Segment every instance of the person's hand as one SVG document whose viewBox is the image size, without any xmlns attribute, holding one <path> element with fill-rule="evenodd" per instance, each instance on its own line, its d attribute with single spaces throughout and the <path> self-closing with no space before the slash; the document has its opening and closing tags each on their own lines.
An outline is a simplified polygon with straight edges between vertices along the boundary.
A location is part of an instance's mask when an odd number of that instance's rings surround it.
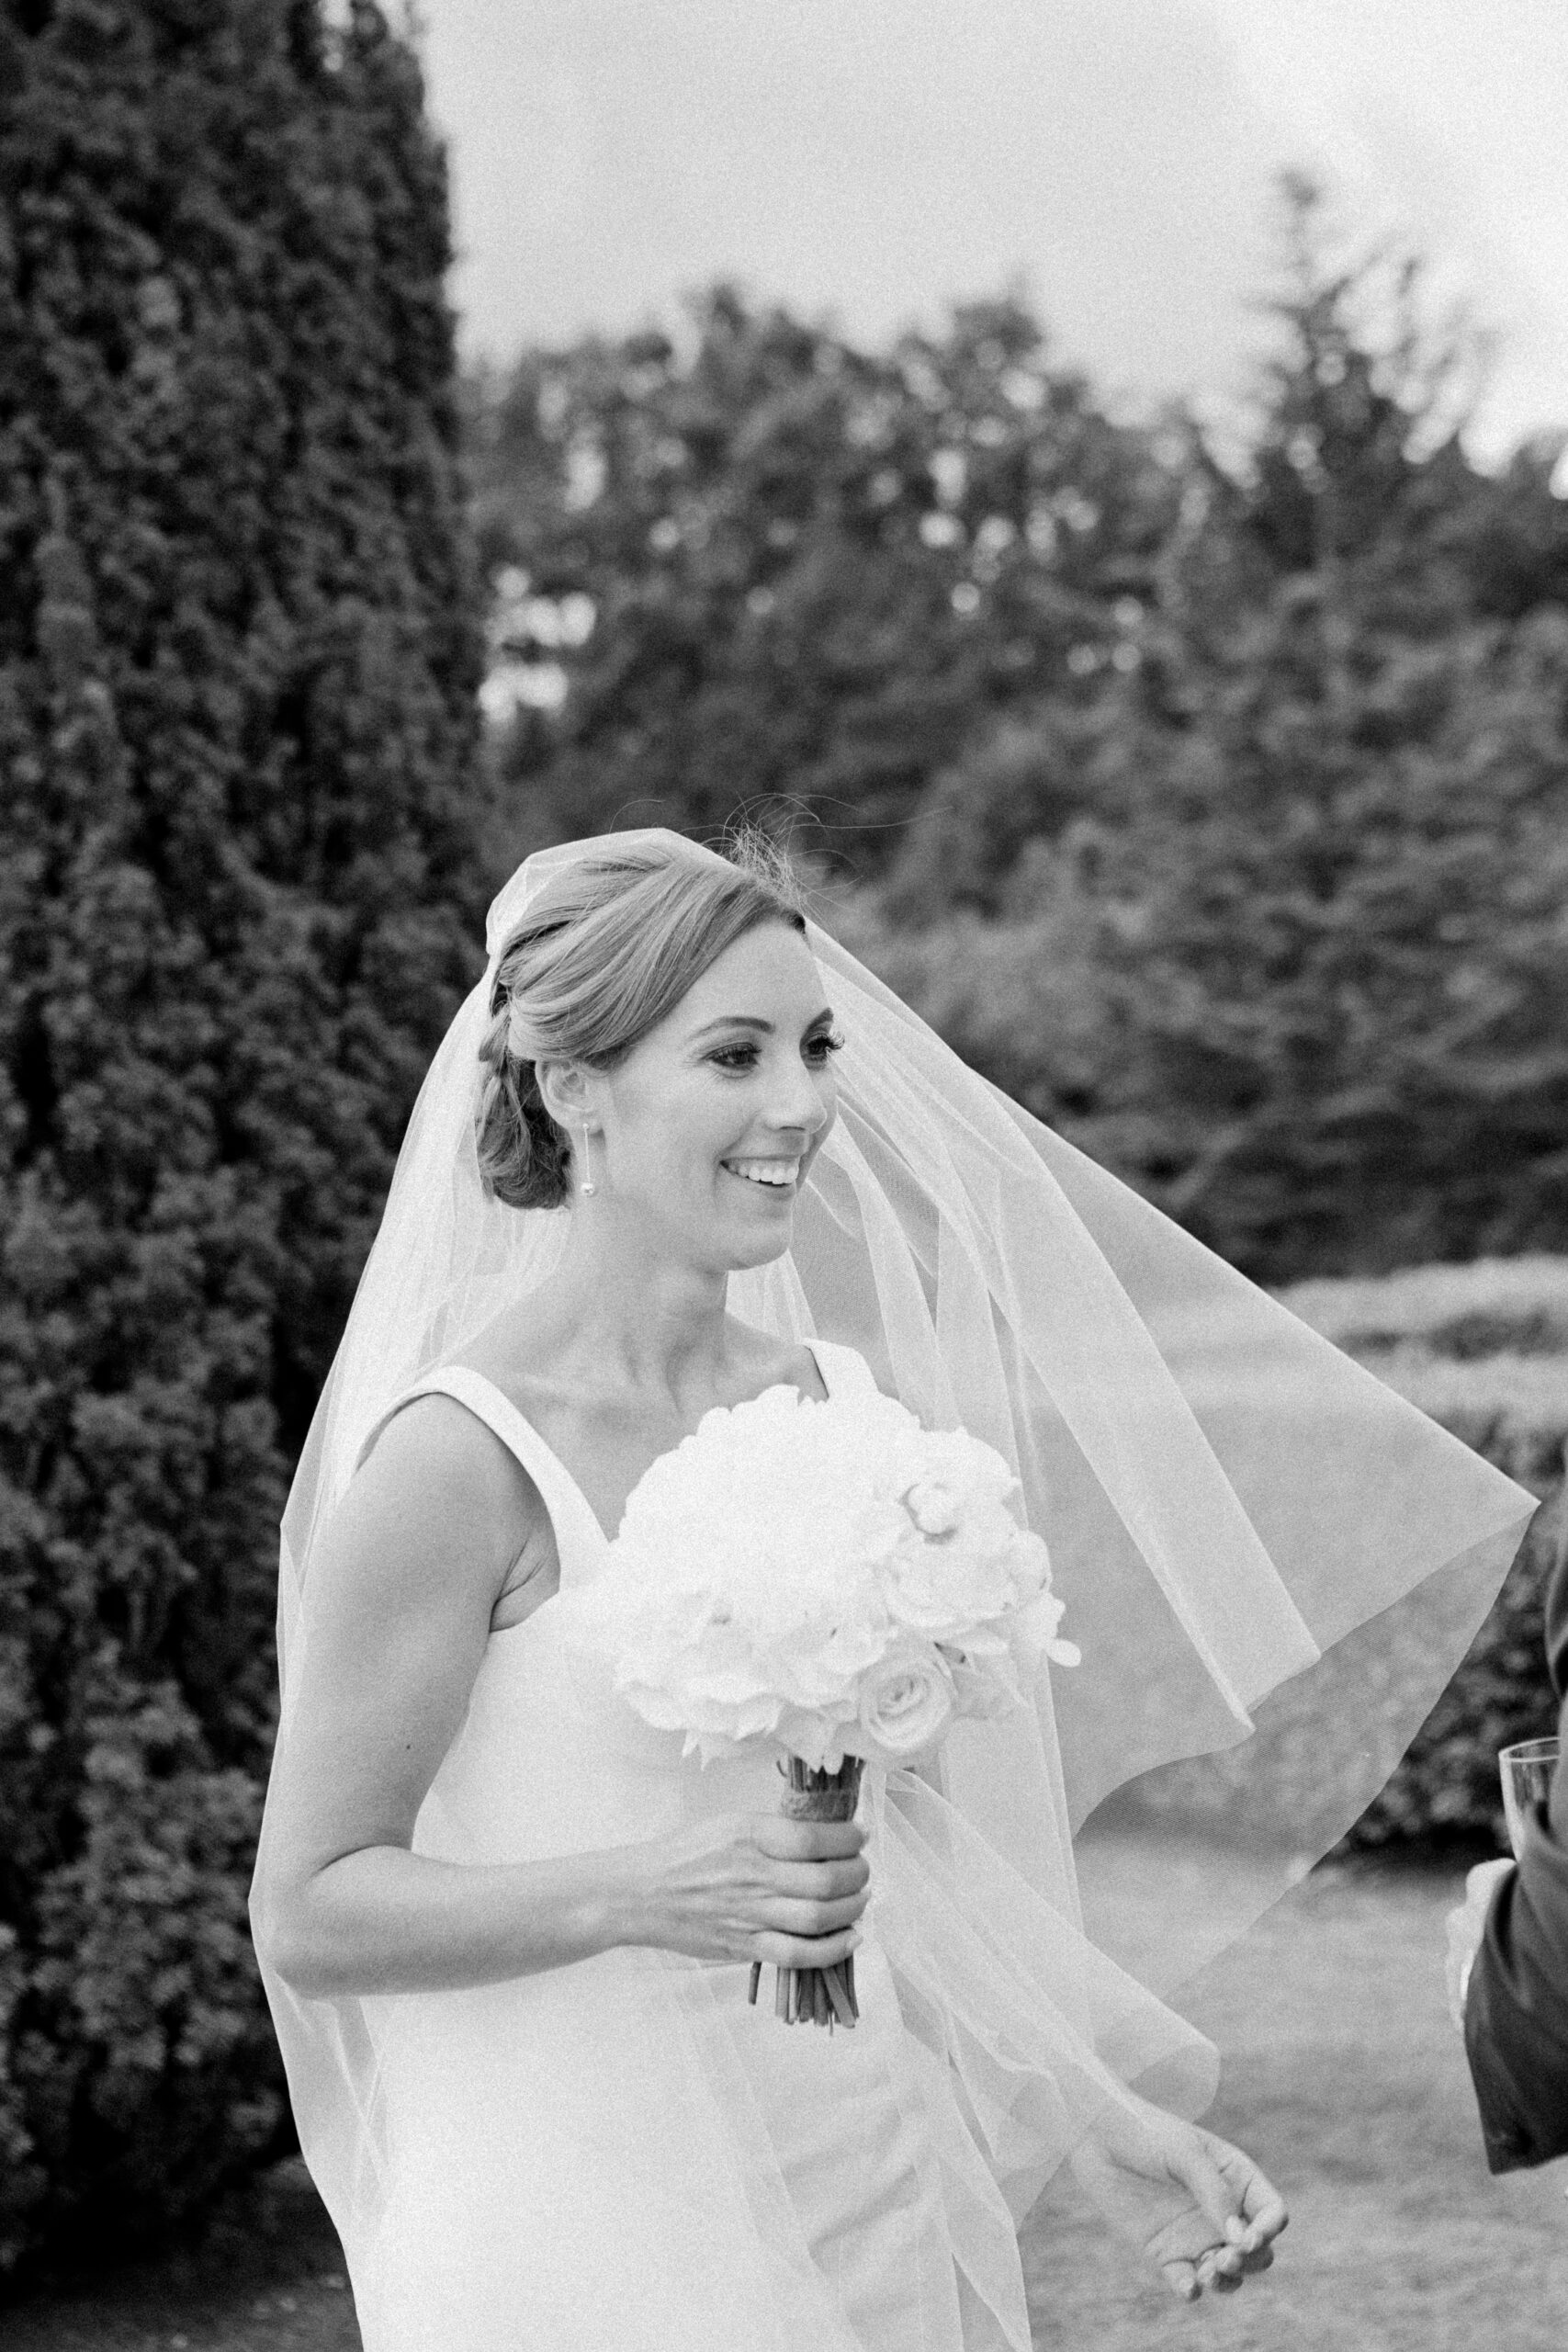
<svg viewBox="0 0 1568 2352">
<path fill-rule="evenodd" d="M 1447 1949 L 1445 1973 L 1450 2018 L 1457 2030 L 1463 2031 L 1464 1996 L 1468 1983 L 1468 1973 L 1483 1939 L 1493 1896 L 1499 1880 L 1515 1866 L 1510 1859 L 1501 1858 L 1476 1865 L 1467 1873 L 1465 1901 L 1446 1916 Z"/>
<path fill-rule="evenodd" d="M 642 1848 L 636 1917 L 622 1940 L 656 1945 L 711 1962 L 763 1962 L 780 1968 L 827 1968 L 843 1961 L 861 1940 L 855 1926 L 867 1905 L 870 1871 L 863 1851 L 866 1833 L 858 1822 L 824 1823 L 764 1815 L 716 1816 Z"/>
<path fill-rule="evenodd" d="M 1217 2136 L 1130 2095 L 1126 2106 L 1109 2109 L 1071 2158 L 1075 2174 L 1113 2229 L 1145 2252 L 1179 2300 L 1196 2301 L 1206 2286 L 1218 2293 L 1233 2292 L 1273 2262 L 1272 2243 L 1288 2223 L 1284 2201 L 1247 2154 Z"/>
</svg>

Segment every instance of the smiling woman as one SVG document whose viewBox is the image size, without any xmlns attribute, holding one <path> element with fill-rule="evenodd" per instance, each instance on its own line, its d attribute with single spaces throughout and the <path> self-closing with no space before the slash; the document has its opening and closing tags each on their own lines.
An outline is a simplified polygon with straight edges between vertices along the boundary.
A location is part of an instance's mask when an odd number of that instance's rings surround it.
<svg viewBox="0 0 1568 2352">
<path fill-rule="evenodd" d="M 555 1063 L 604 1073 L 615 1069 L 649 1032 L 658 1027 L 730 945 L 761 924 L 792 930 L 804 944 L 805 920 L 787 865 L 758 837 L 740 844 L 724 876 L 713 877 L 667 862 L 654 866 L 606 857 L 574 868 L 505 944 L 491 990 L 491 1021 L 479 1053 L 491 1074 L 480 1097 L 478 1118 L 479 1166 L 490 1189 L 514 1207 L 558 1206 L 570 1196 L 573 1125 L 553 1117 L 539 1089 L 538 1065 Z M 714 1008 L 705 1028 L 773 1036 L 773 1024 L 736 1000 L 734 1014 Z M 744 1063 L 749 1044 L 737 1036 L 715 1059 L 737 1069 Z M 807 1024 L 814 1035 L 831 1023 L 826 1012 Z"/>
<path fill-rule="evenodd" d="M 612 1261 L 630 1279 L 647 1281 L 660 1254 L 678 1250 L 683 1262 L 717 1279 L 779 1254 L 779 1214 L 788 1209 L 832 1123 L 836 1105 L 830 1064 L 838 1048 L 817 967 L 804 938 L 775 904 L 688 984 L 673 1010 L 614 1056 L 539 1057 L 534 1079 L 541 1102 L 559 1130 L 580 1136 L 584 1170 L 592 1160 L 598 1175 L 592 1193 L 582 1202 L 569 1258 L 581 1246 L 602 1268 Z"/>
<path fill-rule="evenodd" d="M 254 1894 L 255 1930 L 307 2158 L 345 2243 L 367 2352 L 1029 2352 L 1016 2223 L 1063 2160 L 1185 2299 L 1266 2267 L 1284 2209 L 1251 2160 L 1190 2122 L 1213 2087 L 1213 2051 L 1082 1935 L 1069 1823 L 1134 1770 L 1240 1736 L 1248 1705 L 1439 1567 L 1461 1621 L 1427 1641 L 1439 1679 L 1482 1611 L 1531 1503 L 985 1086 L 802 911 L 786 875 L 657 832 L 570 844 L 530 859 L 491 910 L 489 968 L 436 1055 L 285 1519 L 280 1628 L 284 1708 Z M 852 1415 L 882 1385 L 932 1431 L 965 1430 L 1001 1454 L 1017 1515 L 1047 1539 L 1083 1658 L 1061 1691 L 1044 1670 L 1003 1714 L 965 1721 L 921 1771 L 867 1764 L 857 1820 L 785 1819 L 766 1744 L 703 1764 L 635 1713 L 592 1664 L 592 1597 L 632 1497 L 708 1418 L 786 1390 Z M 852 2034 L 783 2035 L 746 1998 L 752 1971 L 830 1972 L 859 1946 Z M 761 1458 L 745 1442 L 725 1475 L 765 1510 Z M 790 1498 L 826 1534 L 828 1484 Z"/>
<path fill-rule="evenodd" d="M 739 1079 L 764 1075 L 781 1034 L 773 1021 L 739 1013 L 722 1016 L 697 1033 L 694 1046 L 715 1034 L 729 1039 L 706 1056 L 710 1062 Z M 720 1162 L 728 1173 L 776 1193 L 792 1193 L 805 1175 L 820 1136 L 807 1133 L 797 1149 L 784 1148 L 786 1137 L 777 1136 L 773 1151 L 732 1150 Z M 833 1033 L 831 1010 L 823 1007 L 807 1024 L 798 1039 L 798 1052 L 809 1069 L 825 1074 L 843 1041 Z M 768 985 L 767 962 L 777 960 L 761 942 L 746 942 L 746 948 L 728 959 L 721 984 L 739 989 Z M 792 1050 L 785 1032 L 783 1050 Z"/>
</svg>

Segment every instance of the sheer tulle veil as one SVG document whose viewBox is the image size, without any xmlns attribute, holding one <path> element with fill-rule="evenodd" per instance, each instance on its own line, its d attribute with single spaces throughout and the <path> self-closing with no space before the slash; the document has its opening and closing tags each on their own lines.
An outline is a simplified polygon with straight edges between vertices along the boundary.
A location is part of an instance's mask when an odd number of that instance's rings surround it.
<svg viewBox="0 0 1568 2352">
<path fill-rule="evenodd" d="M 1534 1501 L 971 1070 L 855 958 L 814 923 L 807 933 L 846 1045 L 837 1062 L 840 1114 L 799 1202 L 789 1255 L 731 1282 L 734 1312 L 781 1335 L 846 1342 L 928 1424 L 967 1427 L 1016 1466 L 1022 1512 L 1046 1540 L 1082 1667 L 1042 1679 L 1031 1709 L 957 1727 L 942 1756 L 935 1846 L 973 1852 L 1076 1928 L 1075 1833 L 1125 1782 L 1157 1797 L 1161 1775 L 1179 1767 L 1187 1810 L 1233 1839 L 1235 1865 L 1207 1870 L 1196 1905 L 1180 1872 L 1154 1881 L 1116 1956 L 1151 1982 L 1207 1957 L 1337 1838 L 1379 1788 L 1465 1650 L 1518 1543 Z M 487 973 L 456 1014 L 414 1109 L 382 1220 L 284 1515 L 279 1618 L 284 1741 L 314 1541 L 352 1475 L 361 1445 L 393 1400 L 549 1273 L 570 1212 L 517 1212 L 484 1193 L 471 1124 L 492 978 L 505 943 L 567 864 L 716 856 L 671 832 L 649 830 L 570 843 L 530 856 L 490 910 Z M 303 2142 L 330 2203 L 350 2199 L 371 2146 L 333 2123 L 345 2083 L 363 2113 L 369 2053 L 354 2002 L 300 2002 L 268 1976 Z M 1284 1806 L 1259 1798 L 1263 1781 L 1296 1791 Z"/>
</svg>

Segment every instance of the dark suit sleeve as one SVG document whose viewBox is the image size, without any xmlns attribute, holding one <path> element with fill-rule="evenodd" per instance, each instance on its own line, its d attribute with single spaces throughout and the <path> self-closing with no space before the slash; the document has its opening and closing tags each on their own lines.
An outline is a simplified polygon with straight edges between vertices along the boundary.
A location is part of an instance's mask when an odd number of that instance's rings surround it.
<svg viewBox="0 0 1568 2352">
<path fill-rule="evenodd" d="M 1472 1968 L 1465 2010 L 1465 2044 L 1479 2106 L 1487 2163 L 1493 2174 L 1540 2164 L 1568 2152 L 1568 1763 L 1566 1758 L 1555 1773 L 1550 1802 L 1529 1829 L 1519 1867 L 1500 1882 Z M 1568 1485 L 1566 1481 L 1542 1507 L 1525 1539 L 1527 1545 L 1550 1544 L 1552 1561 L 1547 1605 L 1547 1648 L 1553 1683 L 1561 1700 L 1568 1687 Z M 1568 1746 L 1568 1704 L 1564 1704 L 1559 1729 Z"/>
</svg>

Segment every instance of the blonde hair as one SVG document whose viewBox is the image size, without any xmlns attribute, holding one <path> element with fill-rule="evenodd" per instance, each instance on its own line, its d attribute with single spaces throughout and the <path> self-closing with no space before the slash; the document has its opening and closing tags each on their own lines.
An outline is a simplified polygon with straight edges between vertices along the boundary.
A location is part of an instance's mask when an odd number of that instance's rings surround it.
<svg viewBox="0 0 1568 2352">
<path fill-rule="evenodd" d="M 780 922 L 804 933 L 806 925 L 798 882 L 783 852 L 761 835 L 743 835 L 726 847 L 725 865 L 660 850 L 584 857 L 561 875 L 502 950 L 491 1001 L 491 1018 L 479 1053 L 486 1074 L 475 1115 L 479 1164 L 487 1192 L 522 1210 L 559 1206 L 569 1198 L 572 1143 L 544 1105 L 536 1070 L 539 1060 L 572 1060 L 600 1070 L 613 1069 L 663 1019 L 726 949 L 759 924 Z"/>
</svg>

